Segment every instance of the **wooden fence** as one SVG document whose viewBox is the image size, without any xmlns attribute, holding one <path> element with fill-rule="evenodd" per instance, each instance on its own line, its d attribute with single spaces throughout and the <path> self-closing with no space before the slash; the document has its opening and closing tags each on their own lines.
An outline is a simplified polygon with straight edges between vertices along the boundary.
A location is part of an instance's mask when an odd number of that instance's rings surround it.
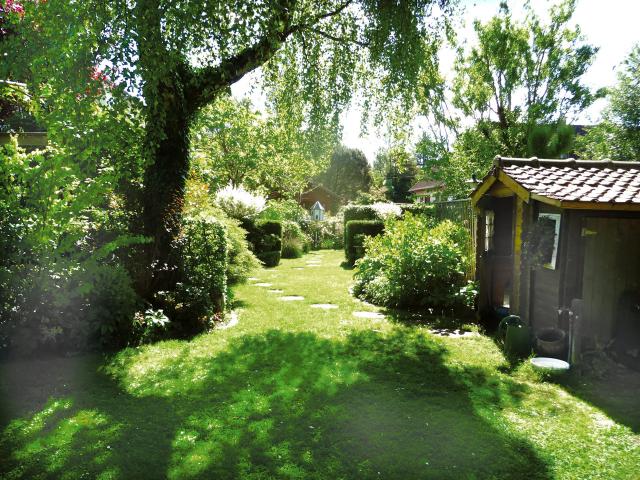
<svg viewBox="0 0 640 480">
<path fill-rule="evenodd" d="M 465 249 L 469 259 L 469 267 L 466 273 L 468 279 L 475 279 L 476 257 L 476 232 L 477 218 L 470 199 L 461 199 L 459 200 L 453 200 L 449 201 L 435 202 L 435 217 L 439 220 L 443 220 L 448 219 L 464 226 L 469 232 L 469 242 Z"/>
</svg>

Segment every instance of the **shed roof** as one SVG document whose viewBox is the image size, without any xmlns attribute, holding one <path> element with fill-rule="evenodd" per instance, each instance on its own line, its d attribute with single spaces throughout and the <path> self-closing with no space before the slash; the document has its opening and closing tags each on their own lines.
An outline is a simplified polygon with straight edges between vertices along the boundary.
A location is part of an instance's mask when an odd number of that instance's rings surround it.
<svg viewBox="0 0 640 480">
<path fill-rule="evenodd" d="M 444 182 L 436 180 L 422 180 L 424 181 L 419 181 L 407 191 L 412 192 L 437 188 L 444 186 Z"/>
<path fill-rule="evenodd" d="M 324 211 L 325 209 L 319 201 L 316 201 L 311 208 L 311 210 L 315 210 L 318 209 Z"/>
<path fill-rule="evenodd" d="M 526 201 L 532 198 L 536 200 L 563 208 L 586 208 L 624 210 L 640 210 L 640 162 L 636 162 L 565 160 L 546 160 L 534 158 L 529 159 L 496 157 L 493 168 L 472 193 L 472 198 L 475 204 L 497 179 Z"/>
</svg>

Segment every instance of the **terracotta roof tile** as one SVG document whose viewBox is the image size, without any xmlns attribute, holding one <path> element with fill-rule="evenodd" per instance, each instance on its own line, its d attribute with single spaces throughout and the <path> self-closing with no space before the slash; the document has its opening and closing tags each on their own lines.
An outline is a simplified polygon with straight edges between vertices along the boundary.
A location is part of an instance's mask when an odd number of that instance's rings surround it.
<svg viewBox="0 0 640 480">
<path fill-rule="evenodd" d="M 629 203 L 640 204 L 640 171 L 634 162 L 551 160 L 496 158 L 496 165 L 500 168 L 510 177 L 532 193 L 553 199 L 563 201 Z"/>
</svg>

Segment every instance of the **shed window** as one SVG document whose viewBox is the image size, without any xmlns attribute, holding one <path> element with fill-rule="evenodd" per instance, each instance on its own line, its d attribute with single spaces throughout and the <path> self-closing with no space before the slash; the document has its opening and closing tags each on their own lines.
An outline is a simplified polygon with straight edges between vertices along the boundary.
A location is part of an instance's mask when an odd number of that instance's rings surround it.
<svg viewBox="0 0 640 480">
<path fill-rule="evenodd" d="M 548 233 L 543 236 L 540 247 L 542 251 L 542 263 L 545 268 L 555 270 L 556 266 L 561 218 L 561 214 L 551 213 L 540 213 L 538 217 L 538 221 L 541 225 L 542 229 Z"/>
<path fill-rule="evenodd" d="M 489 210 L 485 212 L 485 239 L 484 251 L 487 252 L 493 249 L 494 241 L 494 219 L 495 215 L 493 210 Z"/>
</svg>

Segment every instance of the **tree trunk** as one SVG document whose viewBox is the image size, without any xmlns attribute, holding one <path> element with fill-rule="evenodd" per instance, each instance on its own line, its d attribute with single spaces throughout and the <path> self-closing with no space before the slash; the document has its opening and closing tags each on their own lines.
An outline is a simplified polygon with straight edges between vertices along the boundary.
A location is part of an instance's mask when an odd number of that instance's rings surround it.
<svg viewBox="0 0 640 480">
<path fill-rule="evenodd" d="M 153 240 L 144 249 L 138 287 L 140 295 L 152 304 L 156 305 L 155 292 L 173 290 L 181 275 L 177 256 L 173 254 L 174 242 L 180 231 L 185 191 L 185 184 L 189 170 L 189 127 L 192 114 L 179 84 L 164 82 L 158 86 L 158 105 L 150 110 L 146 131 L 146 147 L 149 154 L 149 164 L 145 172 L 143 200 L 143 234 Z"/>
</svg>

